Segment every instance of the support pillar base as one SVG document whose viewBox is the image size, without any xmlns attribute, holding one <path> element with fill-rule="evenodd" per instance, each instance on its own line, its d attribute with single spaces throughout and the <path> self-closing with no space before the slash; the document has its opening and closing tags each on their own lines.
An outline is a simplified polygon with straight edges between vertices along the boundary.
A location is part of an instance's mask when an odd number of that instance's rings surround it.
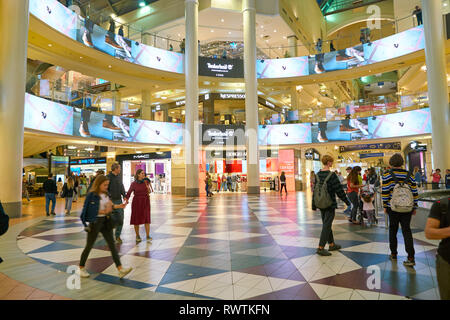
<svg viewBox="0 0 450 320">
<path fill-rule="evenodd" d="M 11 218 L 20 218 L 22 215 L 22 202 L 12 202 L 8 203 L 2 203 L 2 205 L 6 214 Z"/>
<path fill-rule="evenodd" d="M 258 195 L 260 194 L 260 187 L 258 186 L 247 186 L 247 194 Z"/>
<path fill-rule="evenodd" d="M 188 197 L 199 197 L 199 188 L 186 188 L 185 191 L 185 195 Z"/>
</svg>

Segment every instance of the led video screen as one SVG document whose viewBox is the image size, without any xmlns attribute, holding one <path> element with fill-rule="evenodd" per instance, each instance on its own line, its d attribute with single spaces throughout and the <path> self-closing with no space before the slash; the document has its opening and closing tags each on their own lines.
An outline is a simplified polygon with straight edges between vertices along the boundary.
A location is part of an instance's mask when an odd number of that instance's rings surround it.
<svg viewBox="0 0 450 320">
<path fill-rule="evenodd" d="M 298 124 L 267 125 L 260 125 L 258 131 L 258 143 L 261 145 L 281 145 L 296 144 L 311 143 L 311 129 L 309 123 L 300 123 Z"/>
<path fill-rule="evenodd" d="M 98 138 L 116 141 L 124 141 L 157 144 L 183 144 L 183 125 L 179 123 L 172 123 L 142 120 L 122 117 L 96 112 L 86 109 L 73 108 L 68 106 L 53 102 L 49 100 L 28 94 L 25 95 L 25 109 L 24 126 L 27 128 L 48 132 L 88 138 Z"/>
<path fill-rule="evenodd" d="M 385 138 L 432 133 L 431 132 L 432 129 L 431 124 L 431 116 L 429 107 L 422 109 L 379 116 L 369 118 L 369 129 L 372 133 L 373 138 Z"/>
<path fill-rule="evenodd" d="M 308 56 L 302 57 L 288 58 L 278 59 L 258 60 L 256 63 L 257 78 L 280 78 L 291 77 L 304 76 L 308 75 Z"/>
<path fill-rule="evenodd" d="M 24 127 L 37 130 L 59 134 L 72 135 L 73 131 L 73 108 L 38 97 L 26 93 L 25 98 L 24 123 Z"/>
<path fill-rule="evenodd" d="M 184 55 L 180 53 L 164 50 L 133 41 L 121 36 L 116 33 L 110 32 L 93 23 L 91 20 L 83 18 L 60 3 L 55 0 L 30 0 L 30 13 L 46 23 L 56 30 L 73 39 L 83 44 L 112 56 L 126 61 L 155 69 L 179 73 L 184 73 L 184 64 L 183 66 Z"/>
</svg>

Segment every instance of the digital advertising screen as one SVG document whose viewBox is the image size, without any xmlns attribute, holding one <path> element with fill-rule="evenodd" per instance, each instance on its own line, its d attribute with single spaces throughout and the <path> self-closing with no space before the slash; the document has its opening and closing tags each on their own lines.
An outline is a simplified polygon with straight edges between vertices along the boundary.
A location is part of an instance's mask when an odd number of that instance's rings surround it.
<svg viewBox="0 0 450 320">
<path fill-rule="evenodd" d="M 354 47 L 332 52 L 323 53 L 309 56 L 308 58 L 309 72 L 310 75 L 315 74 L 319 74 L 332 71 L 349 69 L 366 64 L 367 62 L 365 58 L 364 53 L 363 45 L 359 45 Z"/>
<path fill-rule="evenodd" d="M 131 141 L 136 142 L 158 144 L 171 144 L 178 145 L 183 143 L 183 125 L 180 123 L 174 123 L 153 121 L 133 119 L 130 119 L 130 129 Z"/>
<path fill-rule="evenodd" d="M 347 119 L 339 121 L 329 121 L 314 123 L 311 124 L 311 139 L 313 143 L 336 141 L 350 141 L 371 139 L 372 135 L 369 129 L 368 122 L 368 118 L 361 118 L 359 119 Z"/>
<path fill-rule="evenodd" d="M 429 107 L 422 109 L 385 115 L 370 117 L 369 120 L 369 129 L 372 133 L 374 138 L 385 138 L 432 133 L 431 132 L 431 116 Z"/>
<path fill-rule="evenodd" d="M 26 128 L 59 134 L 72 135 L 73 131 L 73 108 L 65 105 L 56 103 L 52 101 L 25 93 L 24 127 Z"/>
<path fill-rule="evenodd" d="M 304 76 L 308 75 L 308 59 L 307 55 L 302 57 L 287 58 L 279 59 L 257 60 L 256 65 L 257 78 L 263 79 L 264 78 L 278 78 L 293 77 Z"/>
<path fill-rule="evenodd" d="M 130 119 L 128 118 L 120 117 L 102 113 L 95 112 L 85 109 L 74 108 L 73 119 L 73 135 L 83 137 L 93 137 L 117 141 L 132 141 L 129 126 Z"/>
<path fill-rule="evenodd" d="M 203 57 L 199 57 L 199 75 L 202 76 L 216 77 L 235 78 L 244 78 L 244 67 L 242 59 L 218 59 Z"/>
<path fill-rule="evenodd" d="M 368 64 L 379 62 L 395 58 L 424 49 L 425 44 L 423 24 L 419 26 L 393 35 L 364 45 L 364 56 Z"/>
<path fill-rule="evenodd" d="M 245 125 L 207 125 L 203 124 L 201 132 L 202 134 L 200 143 L 203 145 L 216 145 L 221 146 L 226 145 L 230 146 L 241 145 L 245 145 L 246 141 L 245 134 Z"/>
<path fill-rule="evenodd" d="M 56 0 L 30 0 L 30 7 L 29 12 L 56 30 L 73 39 L 87 46 L 95 49 L 117 58 L 133 63 L 152 68 L 171 72 L 184 73 L 184 55 L 180 53 L 165 50 L 150 46 L 134 41 L 130 40 L 115 33 L 106 30 L 95 24 L 90 20 L 80 16 L 60 3 Z"/>
<path fill-rule="evenodd" d="M 311 128 L 309 123 L 300 123 L 298 124 L 267 125 L 260 125 L 258 129 L 258 143 L 261 145 L 285 145 L 294 144 L 311 143 Z"/>
</svg>

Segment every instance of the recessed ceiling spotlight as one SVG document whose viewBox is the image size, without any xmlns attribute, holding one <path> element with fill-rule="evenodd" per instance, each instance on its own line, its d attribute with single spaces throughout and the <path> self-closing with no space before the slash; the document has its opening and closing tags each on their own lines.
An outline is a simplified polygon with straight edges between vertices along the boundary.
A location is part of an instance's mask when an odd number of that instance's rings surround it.
<svg viewBox="0 0 450 320">
<path fill-rule="evenodd" d="M 166 100 L 167 98 L 168 97 L 162 96 L 161 99 Z"/>
<path fill-rule="evenodd" d="M 211 28 L 211 32 L 214 32 L 213 28 L 212 30 Z"/>
<path fill-rule="evenodd" d="M 222 17 L 221 22 L 224 22 L 224 19 Z"/>
<path fill-rule="evenodd" d="M 276 33 L 278 31 L 275 29 L 272 31 Z"/>
<path fill-rule="evenodd" d="M 228 34 L 231 35 L 231 31 L 229 31 Z"/>
<path fill-rule="evenodd" d="M 48 44 L 49 47 L 52 47 L 52 44 Z"/>
<path fill-rule="evenodd" d="M 262 30 L 264 28 L 262 24 L 260 27 Z"/>
<path fill-rule="evenodd" d="M 287 37 L 285 36 L 283 36 L 283 39 L 287 39 Z"/>
<path fill-rule="evenodd" d="M 139 7 L 143 7 L 146 6 L 146 2 L 144 1 L 140 1 L 139 3 Z"/>
<path fill-rule="evenodd" d="M 424 64 L 421 68 L 421 70 L 425 72 L 426 70 L 427 72 L 427 66 L 425 65 Z"/>
</svg>

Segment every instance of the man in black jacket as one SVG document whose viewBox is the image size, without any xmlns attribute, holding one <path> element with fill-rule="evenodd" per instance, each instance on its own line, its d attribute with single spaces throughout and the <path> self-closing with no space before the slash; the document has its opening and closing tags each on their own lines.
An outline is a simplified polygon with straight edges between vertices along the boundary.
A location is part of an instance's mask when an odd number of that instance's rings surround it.
<svg viewBox="0 0 450 320">
<path fill-rule="evenodd" d="M 107 176 L 110 182 L 108 187 L 108 191 L 111 201 L 115 204 L 119 205 L 123 203 L 122 197 L 125 198 L 126 194 L 122 181 L 119 175 L 121 171 L 121 167 L 119 163 L 116 162 L 111 165 L 111 171 Z M 115 219 L 116 227 L 115 234 L 116 242 L 120 244 L 122 243 L 120 236 L 123 227 L 124 213 L 124 208 L 113 209 L 113 214 L 115 215 Z"/>
<path fill-rule="evenodd" d="M 49 172 L 48 179 L 43 184 L 43 188 L 45 193 L 45 197 L 46 215 L 49 216 L 49 209 L 50 201 L 52 201 L 52 205 L 51 214 L 55 215 L 56 196 L 57 192 L 57 187 L 56 183 L 53 179 L 53 174 Z"/>
<path fill-rule="evenodd" d="M 331 174 L 327 182 L 327 190 L 332 201 L 330 206 L 324 209 L 320 209 L 323 223 L 317 254 L 324 256 L 329 256 L 331 255 L 330 251 L 340 250 L 341 246 L 335 243 L 333 238 L 332 225 L 335 215 L 335 209 L 337 208 L 336 195 L 350 207 L 350 202 L 348 199 L 336 174 L 330 171 L 334 161 L 332 157 L 328 155 L 322 156 L 323 169 L 317 173 L 316 180 L 315 191 L 316 193 L 316 188 L 320 188 L 330 173 Z M 314 199 L 314 194 L 313 196 L 312 207 L 313 211 L 317 209 Z M 327 251 L 324 247 L 328 241 L 329 247 Z"/>
<path fill-rule="evenodd" d="M 441 240 L 437 249 L 436 262 L 436 271 L 437 279 L 441 300 L 450 300 L 450 210 L 449 203 L 450 197 L 446 196 L 433 204 L 431 208 L 425 229 L 425 235 L 427 239 Z"/>
</svg>

